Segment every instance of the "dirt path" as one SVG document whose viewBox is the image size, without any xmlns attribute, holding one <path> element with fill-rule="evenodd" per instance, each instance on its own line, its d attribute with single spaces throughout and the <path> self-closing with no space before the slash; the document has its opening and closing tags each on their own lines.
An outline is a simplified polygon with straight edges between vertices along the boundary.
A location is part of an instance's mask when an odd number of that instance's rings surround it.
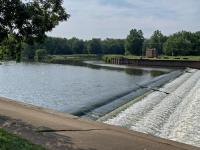
<svg viewBox="0 0 200 150">
<path fill-rule="evenodd" d="M 200 150 L 200 148 L 198 148 L 187 145 L 165 140 L 148 135 L 108 125 L 86 120 L 81 119 L 77 117 L 60 113 L 45 109 L 12 101 L 4 98 L 0 98 L 0 116 L 6 116 L 13 119 L 4 119 L 3 123 L 1 123 L 1 127 L 7 128 L 11 131 L 12 128 L 19 131 L 20 129 L 20 134 L 25 137 L 29 137 L 32 135 L 26 136 L 28 132 L 33 133 L 30 140 L 37 144 L 42 144 L 38 140 L 34 140 L 34 135 L 36 139 L 39 132 L 45 134 L 55 134 L 56 138 L 63 139 L 58 141 L 57 145 L 62 145 L 62 142 L 65 142 L 65 147 L 61 149 L 88 150 Z M 51 137 L 46 136 L 46 142 L 49 138 L 49 143 L 44 146 L 51 149 L 50 145 L 54 142 Z M 17 125 L 19 124 L 25 124 L 23 125 Z M 55 146 L 53 149 L 56 150 Z M 9 121 L 10 125 L 8 127 Z M 23 126 L 25 129 L 23 130 Z"/>
</svg>

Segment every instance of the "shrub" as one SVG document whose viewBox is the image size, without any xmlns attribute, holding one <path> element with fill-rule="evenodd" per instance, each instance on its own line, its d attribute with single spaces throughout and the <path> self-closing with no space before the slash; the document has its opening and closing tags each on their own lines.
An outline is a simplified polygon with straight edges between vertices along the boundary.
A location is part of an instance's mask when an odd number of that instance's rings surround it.
<svg viewBox="0 0 200 150">
<path fill-rule="evenodd" d="M 35 61 L 42 62 L 46 59 L 47 53 L 48 52 L 44 49 L 38 49 L 37 51 L 36 49 L 35 56 Z"/>
</svg>

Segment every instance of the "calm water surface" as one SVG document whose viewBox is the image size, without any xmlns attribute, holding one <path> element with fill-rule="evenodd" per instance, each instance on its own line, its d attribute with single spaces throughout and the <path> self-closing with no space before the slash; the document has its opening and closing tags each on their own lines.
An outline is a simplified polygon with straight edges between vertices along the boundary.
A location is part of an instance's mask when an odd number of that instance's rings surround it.
<svg viewBox="0 0 200 150">
<path fill-rule="evenodd" d="M 136 83 L 139 84 L 145 81 L 149 81 L 159 75 L 163 74 L 164 72 L 157 71 L 137 69 L 115 70 L 111 70 L 99 68 L 98 69 L 85 67 L 65 65 L 47 64 L 19 63 L 21 64 L 11 63 L 5 63 L 0 66 L 0 96 L 9 98 L 17 100 L 26 103 L 53 109 L 58 111 L 72 113 L 89 106 L 89 105 L 97 103 L 100 101 L 114 97 L 117 95 L 125 92 L 136 86 Z"/>
</svg>

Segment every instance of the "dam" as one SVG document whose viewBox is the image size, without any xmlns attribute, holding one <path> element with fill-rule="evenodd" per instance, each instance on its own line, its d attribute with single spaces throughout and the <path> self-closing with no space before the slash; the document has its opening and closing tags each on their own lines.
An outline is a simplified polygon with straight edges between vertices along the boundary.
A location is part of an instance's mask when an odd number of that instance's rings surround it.
<svg viewBox="0 0 200 150">
<path fill-rule="evenodd" d="M 158 91 L 153 92 L 145 97 L 137 103 L 130 106 L 124 110 L 112 117 L 111 115 L 105 122 L 106 123 L 116 125 L 127 128 L 131 130 L 137 131 L 176 141 L 189 144 L 200 147 L 200 134 L 199 130 L 200 112 L 200 70 L 191 69 L 178 78 L 171 82 L 167 84 Z"/>
</svg>

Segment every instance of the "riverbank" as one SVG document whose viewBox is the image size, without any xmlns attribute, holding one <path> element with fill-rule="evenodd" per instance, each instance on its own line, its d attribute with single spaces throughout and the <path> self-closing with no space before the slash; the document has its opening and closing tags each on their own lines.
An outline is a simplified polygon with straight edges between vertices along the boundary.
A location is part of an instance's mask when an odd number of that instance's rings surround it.
<svg viewBox="0 0 200 150">
<path fill-rule="evenodd" d="M 199 122 L 200 118 L 199 114 L 200 106 L 200 94 L 200 70 L 190 69 L 181 76 L 173 81 L 167 84 L 163 87 L 155 91 L 141 99 L 138 103 L 131 105 L 124 109 L 120 112 L 116 113 L 109 118 L 107 117 L 106 123 L 123 127 L 136 131 L 146 133 L 160 137 L 172 140 L 194 145 L 200 147 L 200 143 L 199 141 L 200 137 L 199 128 Z"/>
<path fill-rule="evenodd" d="M 5 121 L 1 121 L 1 127 L 6 128 L 11 131 L 20 134 L 22 137 L 27 138 L 36 144 L 41 144 L 36 142 L 39 140 L 34 140 L 37 136 L 33 135 L 31 139 L 31 132 L 33 132 L 37 135 L 38 131 L 40 133 L 53 135 L 56 133 L 57 136 L 65 142 L 65 149 L 80 150 L 87 150 L 91 149 L 98 150 L 124 150 L 122 149 L 131 150 L 142 150 L 146 149 L 151 150 L 200 150 L 198 148 L 183 144 L 166 140 L 152 136 L 133 131 L 128 130 L 108 125 L 86 120 L 73 116 L 64 114 L 41 108 L 16 102 L 5 98 L 0 98 L 0 115 L 10 117 L 7 119 L 2 119 L 4 117 L 0 117 L 0 118 Z M 56 150 L 56 147 L 52 148 L 51 144 L 55 145 L 51 140 L 53 136 L 47 137 L 45 138 L 50 141 L 43 146 L 49 149 Z M 19 124 L 26 124 L 25 128 L 20 126 Z M 62 145 L 62 142 L 56 144 L 58 145 Z M 35 129 L 30 131 L 30 128 Z"/>
<path fill-rule="evenodd" d="M 129 65 L 139 67 L 156 67 L 175 68 L 188 68 L 186 67 L 200 69 L 200 56 L 160 56 L 157 58 L 147 58 L 139 56 L 127 55 L 53 55 L 49 55 L 45 60 L 44 62 L 49 63 L 62 64 L 66 64 L 79 65 L 93 67 L 97 67 L 97 65 L 93 64 L 88 64 L 84 62 L 89 61 L 104 61 L 105 63 L 119 65 Z"/>
<path fill-rule="evenodd" d="M 187 61 L 200 61 L 200 56 L 168 56 L 162 55 L 156 58 L 148 58 L 142 57 L 142 59 L 149 60 L 166 60 L 171 61 L 169 60 L 174 61 L 174 60 Z M 117 58 L 122 58 L 134 60 L 138 60 L 141 59 L 141 56 L 129 55 L 105 55 L 101 58 L 105 61 L 109 63 L 112 60 L 110 59 Z"/>
<path fill-rule="evenodd" d="M 96 60 L 101 60 L 101 58 L 102 56 L 95 55 L 91 54 L 92 55 L 87 54 L 89 55 L 79 54 L 79 55 L 77 54 L 75 55 L 48 55 L 44 61 L 46 63 L 62 64 L 68 64 L 79 65 L 83 65 L 81 64 L 85 61 L 91 60 L 89 61 Z"/>
</svg>

